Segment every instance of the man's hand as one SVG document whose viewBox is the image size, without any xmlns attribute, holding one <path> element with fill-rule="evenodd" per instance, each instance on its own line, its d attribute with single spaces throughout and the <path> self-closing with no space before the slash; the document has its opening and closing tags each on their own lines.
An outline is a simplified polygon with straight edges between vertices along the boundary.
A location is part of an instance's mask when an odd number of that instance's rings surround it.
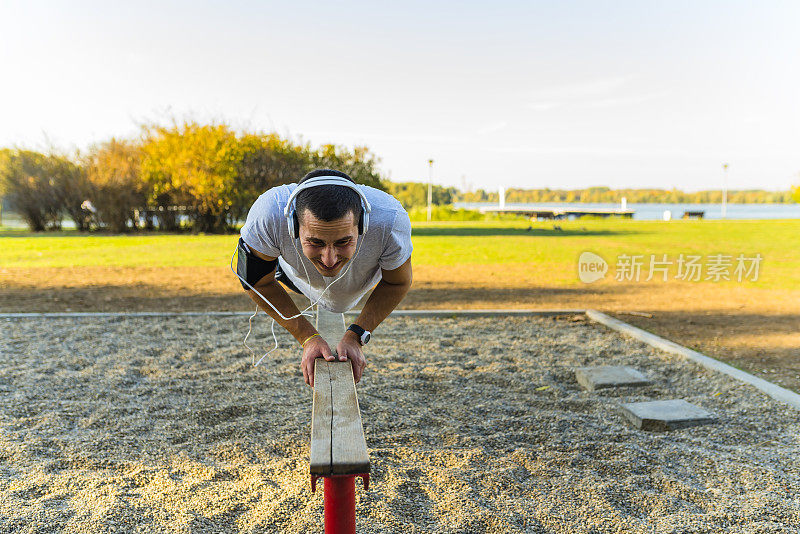
<svg viewBox="0 0 800 534">
<path fill-rule="evenodd" d="M 359 341 L 355 333 L 348 329 L 343 337 L 337 346 L 337 352 L 340 361 L 344 361 L 349 358 L 352 363 L 355 384 L 360 381 L 363 371 L 366 365 L 366 361 Z"/>
<path fill-rule="evenodd" d="M 307 341 L 303 349 L 303 353 L 301 361 L 301 367 L 305 383 L 312 387 L 314 384 L 314 367 L 316 358 L 323 358 L 327 361 L 334 361 L 335 359 L 328 344 L 321 336 L 317 335 Z"/>
</svg>

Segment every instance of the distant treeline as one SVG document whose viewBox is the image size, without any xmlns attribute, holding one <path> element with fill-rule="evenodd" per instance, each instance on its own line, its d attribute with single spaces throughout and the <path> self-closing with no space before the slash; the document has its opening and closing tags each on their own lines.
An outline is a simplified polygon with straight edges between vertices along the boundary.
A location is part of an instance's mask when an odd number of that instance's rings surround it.
<svg viewBox="0 0 800 534">
<path fill-rule="evenodd" d="M 0 193 L 33 231 L 59 229 L 65 216 L 73 220 L 78 230 L 106 229 L 117 233 L 140 228 L 174 231 L 183 228 L 201 232 L 223 232 L 233 229 L 261 193 L 274 186 L 294 182 L 314 168 L 334 168 L 350 174 L 357 182 L 385 189 L 377 170 L 378 159 L 365 147 L 346 148 L 329 144 L 317 147 L 296 143 L 272 133 L 237 133 L 225 124 L 200 125 L 193 121 L 169 126 L 143 126 L 141 136 L 135 139 L 113 139 L 93 146 L 88 152 L 71 156 L 18 149 L 0 149 Z"/>
<path fill-rule="evenodd" d="M 505 202 L 510 203 L 578 202 L 595 203 L 619 203 L 623 197 L 630 203 L 720 203 L 722 199 L 722 190 L 711 190 L 688 193 L 677 190 L 639 189 L 625 189 L 613 190 L 607 187 L 594 187 L 585 189 L 566 190 L 550 189 L 507 189 L 505 193 Z M 498 203 L 499 193 L 495 191 L 478 190 L 473 192 L 463 192 L 453 187 L 444 187 L 433 185 L 432 190 L 432 204 L 437 205 L 447 205 L 456 202 L 487 202 Z M 773 192 L 760 190 L 728 191 L 727 201 L 731 203 L 789 203 L 793 201 L 800 202 L 800 187 L 784 192 Z M 399 200 L 406 209 L 427 206 L 427 183 L 407 182 L 399 183 L 385 182 L 385 188 Z"/>
<path fill-rule="evenodd" d="M 619 189 L 613 190 L 607 187 L 590 187 L 592 188 L 570 190 L 550 189 L 506 189 L 505 202 L 511 203 L 568 202 L 603 203 L 619 203 L 623 197 L 629 203 L 722 203 L 722 190 L 707 190 L 689 193 L 673 189 L 669 190 L 657 189 Z M 776 192 L 757 190 L 728 190 L 727 201 L 731 203 L 788 203 L 794 201 L 800 202 L 800 188 L 796 188 L 792 191 Z M 461 193 L 455 196 L 457 202 L 498 202 L 498 192 L 489 192 L 481 189 L 474 192 Z"/>
<path fill-rule="evenodd" d="M 36 231 L 60 228 L 65 217 L 71 219 L 80 231 L 100 229 L 118 232 L 140 229 L 171 231 L 186 229 L 201 232 L 224 232 L 234 229 L 260 194 L 274 186 L 298 181 L 307 172 L 316 168 L 331 168 L 347 172 L 357 181 L 389 192 L 417 217 L 428 216 L 418 209 L 427 206 L 428 185 L 420 182 L 393 183 L 382 178 L 377 167 L 379 160 L 367 147 L 348 148 L 327 144 L 316 147 L 286 139 L 274 133 L 237 132 L 225 124 L 202 124 L 186 121 L 169 126 L 145 125 L 136 139 L 112 139 L 92 146 L 87 152 L 69 155 L 8 148 L 0 149 L 0 197 Z M 638 189 L 611 190 L 605 186 L 574 190 L 540 189 L 508 189 L 505 196 L 507 203 L 570 202 L 619 202 L 624 196 L 629 203 L 721 203 L 721 190 L 686 193 L 676 190 Z M 463 192 L 451 187 L 432 186 L 432 203 L 437 206 L 450 206 L 455 202 L 498 202 L 498 193 L 485 191 Z M 732 203 L 784 203 L 800 199 L 800 186 L 791 192 L 729 191 L 727 200 Z M 483 217 L 478 214 L 458 213 L 458 218 Z"/>
</svg>

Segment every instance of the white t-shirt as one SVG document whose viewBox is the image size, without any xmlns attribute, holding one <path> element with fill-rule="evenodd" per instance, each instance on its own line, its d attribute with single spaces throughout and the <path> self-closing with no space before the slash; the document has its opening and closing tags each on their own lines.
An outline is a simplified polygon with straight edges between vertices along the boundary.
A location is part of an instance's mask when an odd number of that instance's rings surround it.
<svg viewBox="0 0 800 534">
<path fill-rule="evenodd" d="M 280 267 L 303 294 L 315 301 L 319 298 L 326 286 L 335 280 L 349 267 L 347 273 L 326 290 L 319 303 L 322 307 L 336 313 L 343 313 L 350 310 L 381 278 L 381 269 L 392 270 L 404 264 L 412 254 L 410 218 L 402 205 L 392 196 L 380 190 L 364 185 L 359 185 L 371 206 L 367 233 L 359 236 L 360 248 L 356 254 L 335 277 L 323 277 L 304 255 L 299 241 L 290 236 L 284 211 L 288 198 L 298 184 L 289 184 L 271 188 L 260 196 L 253 205 L 241 230 L 241 237 L 248 246 L 270 257 L 279 257 Z M 306 279 L 306 270 L 311 280 Z"/>
</svg>

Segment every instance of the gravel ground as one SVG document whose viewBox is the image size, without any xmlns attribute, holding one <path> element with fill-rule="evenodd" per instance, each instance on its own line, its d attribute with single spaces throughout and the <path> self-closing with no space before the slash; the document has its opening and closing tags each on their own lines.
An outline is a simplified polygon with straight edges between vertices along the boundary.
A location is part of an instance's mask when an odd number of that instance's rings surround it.
<svg viewBox="0 0 800 534">
<path fill-rule="evenodd" d="M 796 412 L 753 389 L 576 317 L 391 319 L 381 325 L 367 351 L 369 365 L 358 391 L 372 464 L 371 490 L 358 489 L 358 532 L 553 532 L 576 533 L 800 532 L 800 426 Z M 241 317 L 1 319 L 0 326 L 0 532 L 322 532 L 322 494 L 310 494 L 308 471 L 311 392 L 301 381 L 298 350 L 285 333 L 278 336 L 281 346 L 268 366 L 254 368 L 241 343 L 248 321 Z M 682 397 L 720 416 L 720 423 L 663 433 L 642 432 L 630 426 L 618 411 L 618 403 Z M 653 386 L 592 393 L 583 391 L 572 376 L 574 366 L 633 365 L 655 380 Z M 272 342 L 262 315 L 257 337 L 267 349 Z"/>
</svg>

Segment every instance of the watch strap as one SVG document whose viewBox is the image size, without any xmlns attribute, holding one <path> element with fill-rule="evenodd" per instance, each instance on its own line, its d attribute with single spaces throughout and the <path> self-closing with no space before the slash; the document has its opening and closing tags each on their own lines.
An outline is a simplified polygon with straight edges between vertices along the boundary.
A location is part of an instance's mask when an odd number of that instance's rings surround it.
<svg viewBox="0 0 800 534">
<path fill-rule="evenodd" d="M 358 325 L 354 323 L 348 327 L 348 330 L 352 331 L 358 335 L 359 342 L 362 346 L 366 344 L 363 340 L 364 340 L 364 336 L 367 331 Z M 369 341 L 369 338 L 366 340 Z"/>
<path fill-rule="evenodd" d="M 350 330 L 357 334 L 359 338 L 366 332 L 366 330 L 354 323 L 348 327 L 348 330 Z"/>
</svg>

